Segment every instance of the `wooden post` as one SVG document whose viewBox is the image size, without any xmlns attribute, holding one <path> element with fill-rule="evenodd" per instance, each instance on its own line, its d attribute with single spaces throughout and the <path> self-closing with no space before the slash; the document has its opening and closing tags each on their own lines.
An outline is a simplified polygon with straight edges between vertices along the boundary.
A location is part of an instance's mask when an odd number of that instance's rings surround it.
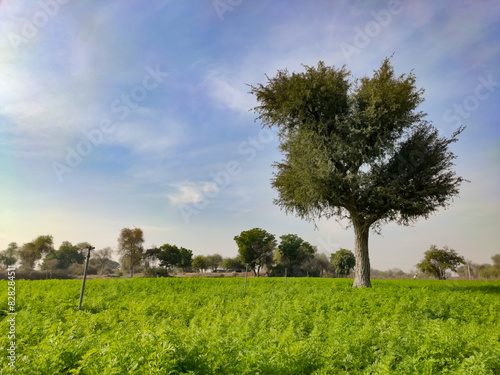
<svg viewBox="0 0 500 375">
<path fill-rule="evenodd" d="M 88 253 L 86 261 L 86 265 L 85 265 L 81 291 L 79 305 L 78 310 L 81 310 L 82 303 L 84 291 L 84 288 L 86 279 L 86 275 L 88 267 L 90 255 L 90 251 L 94 249 L 95 249 L 95 247 L 89 246 L 86 248 L 88 249 Z"/>
</svg>

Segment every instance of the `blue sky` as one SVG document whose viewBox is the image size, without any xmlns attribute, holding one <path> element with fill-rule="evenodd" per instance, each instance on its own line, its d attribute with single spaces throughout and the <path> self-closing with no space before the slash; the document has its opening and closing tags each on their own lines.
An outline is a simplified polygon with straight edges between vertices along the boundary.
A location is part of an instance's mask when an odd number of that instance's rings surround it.
<svg viewBox="0 0 500 375">
<path fill-rule="evenodd" d="M 42 234 L 53 234 L 56 247 L 63 241 L 88 241 L 98 248 L 115 245 L 122 227 L 141 227 L 148 245 L 170 243 L 192 249 L 195 255 L 217 253 L 235 257 L 237 250 L 233 237 L 244 230 L 260 226 L 277 236 L 294 232 L 327 254 L 342 248 L 354 249 L 354 235 L 345 222 L 321 221 L 314 225 L 284 213 L 271 203 L 278 194 L 271 188 L 272 162 L 280 160 L 277 136 L 261 127 L 250 110 L 256 103 L 247 84 L 263 83 L 279 69 L 303 71 L 301 64 L 314 65 L 320 60 L 339 67 L 345 64 L 356 78 L 372 74 L 384 58 L 394 54 L 392 62 L 398 74 L 414 71 L 418 86 L 425 89 L 425 100 L 421 108 L 443 135 L 449 136 L 462 124 L 468 127 L 454 146 L 457 172 L 472 182 L 464 185 L 450 208 L 408 227 L 385 225 L 380 236 L 369 237 L 372 268 L 411 270 L 431 244 L 451 247 L 474 262 L 489 262 L 492 255 L 500 252 L 499 104 L 500 92 L 500 4 L 495 1 L 284 1 L 252 0 L 178 1 L 173 0 L 85 2 L 72 0 L 0 1 L 0 250 L 13 241 L 23 244 Z"/>
</svg>

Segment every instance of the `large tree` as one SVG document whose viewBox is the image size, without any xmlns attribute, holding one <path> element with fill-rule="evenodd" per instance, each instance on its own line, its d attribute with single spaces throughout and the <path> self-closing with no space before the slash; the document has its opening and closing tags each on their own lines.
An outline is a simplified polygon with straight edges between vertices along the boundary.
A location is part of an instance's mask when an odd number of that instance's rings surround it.
<svg viewBox="0 0 500 375">
<path fill-rule="evenodd" d="M 133 277 L 134 273 L 134 267 L 140 264 L 143 254 L 144 249 L 143 248 L 144 239 L 142 230 L 139 228 L 123 228 L 118 239 L 118 251 L 122 256 L 126 262 L 129 266 L 130 272 L 130 277 Z"/>
<path fill-rule="evenodd" d="M 239 256 L 243 263 L 247 264 L 254 270 L 254 274 L 259 277 L 261 268 L 271 263 L 276 245 L 275 236 L 260 228 L 255 228 L 247 231 L 242 231 L 240 235 L 234 237 L 238 247 Z"/>
<path fill-rule="evenodd" d="M 396 76 L 388 58 L 372 76 L 352 81 L 350 72 L 343 67 L 338 69 L 319 62 L 317 67 L 305 66 L 305 72 L 289 74 L 287 70 L 280 71 L 264 85 L 250 86 L 260 105 L 254 108 L 264 126 L 277 129 L 284 160 L 274 164 L 276 169 L 272 184 L 280 195 L 274 202 L 287 212 L 313 222 L 322 218 L 348 219 L 354 228 L 356 267 L 353 287 L 371 287 L 368 243 L 370 228 L 378 232 L 382 224 L 391 221 L 407 226 L 421 217 L 426 218 L 440 208 L 449 205 L 451 198 L 457 195 L 463 178 L 457 176 L 452 170 L 454 156 L 447 147 L 456 140 L 463 128 L 459 128 L 450 138 L 440 137 L 437 130 L 424 119 L 426 114 L 416 109 L 423 100 L 423 90 L 416 87 L 414 73 Z"/>
<path fill-rule="evenodd" d="M 417 266 L 418 269 L 423 272 L 436 277 L 441 280 L 446 278 L 446 270 L 449 269 L 456 272 L 458 265 L 465 264 L 465 260 L 461 255 L 460 257 L 454 249 L 450 249 L 446 246 L 442 249 L 438 249 L 434 244 L 424 254 L 424 258 Z"/>
</svg>

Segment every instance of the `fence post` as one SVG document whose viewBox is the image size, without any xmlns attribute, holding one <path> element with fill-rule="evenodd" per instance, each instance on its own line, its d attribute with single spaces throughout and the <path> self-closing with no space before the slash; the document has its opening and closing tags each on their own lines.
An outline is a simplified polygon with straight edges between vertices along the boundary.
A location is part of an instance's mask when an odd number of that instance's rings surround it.
<svg viewBox="0 0 500 375">
<path fill-rule="evenodd" d="M 79 305 L 78 310 L 81 310 L 82 303 L 84 291 L 84 288 L 86 279 L 86 275 L 88 267 L 90 255 L 90 251 L 94 249 L 95 249 L 95 247 L 89 246 L 87 247 L 88 251 L 85 268 L 84 269 L 84 273 L 82 282 L 82 286 L 81 291 Z"/>
</svg>

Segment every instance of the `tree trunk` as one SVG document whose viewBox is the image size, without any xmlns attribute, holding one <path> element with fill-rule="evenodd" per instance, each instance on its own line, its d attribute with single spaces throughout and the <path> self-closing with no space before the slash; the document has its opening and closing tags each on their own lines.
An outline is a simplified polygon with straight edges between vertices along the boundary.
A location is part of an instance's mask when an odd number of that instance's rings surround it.
<svg viewBox="0 0 500 375">
<path fill-rule="evenodd" d="M 353 219 L 353 224 L 355 235 L 355 257 L 356 261 L 355 270 L 355 276 L 353 286 L 357 288 L 364 287 L 371 287 L 370 276 L 370 266 L 368 246 L 369 232 L 369 226 L 362 222 L 354 221 Z"/>
</svg>

